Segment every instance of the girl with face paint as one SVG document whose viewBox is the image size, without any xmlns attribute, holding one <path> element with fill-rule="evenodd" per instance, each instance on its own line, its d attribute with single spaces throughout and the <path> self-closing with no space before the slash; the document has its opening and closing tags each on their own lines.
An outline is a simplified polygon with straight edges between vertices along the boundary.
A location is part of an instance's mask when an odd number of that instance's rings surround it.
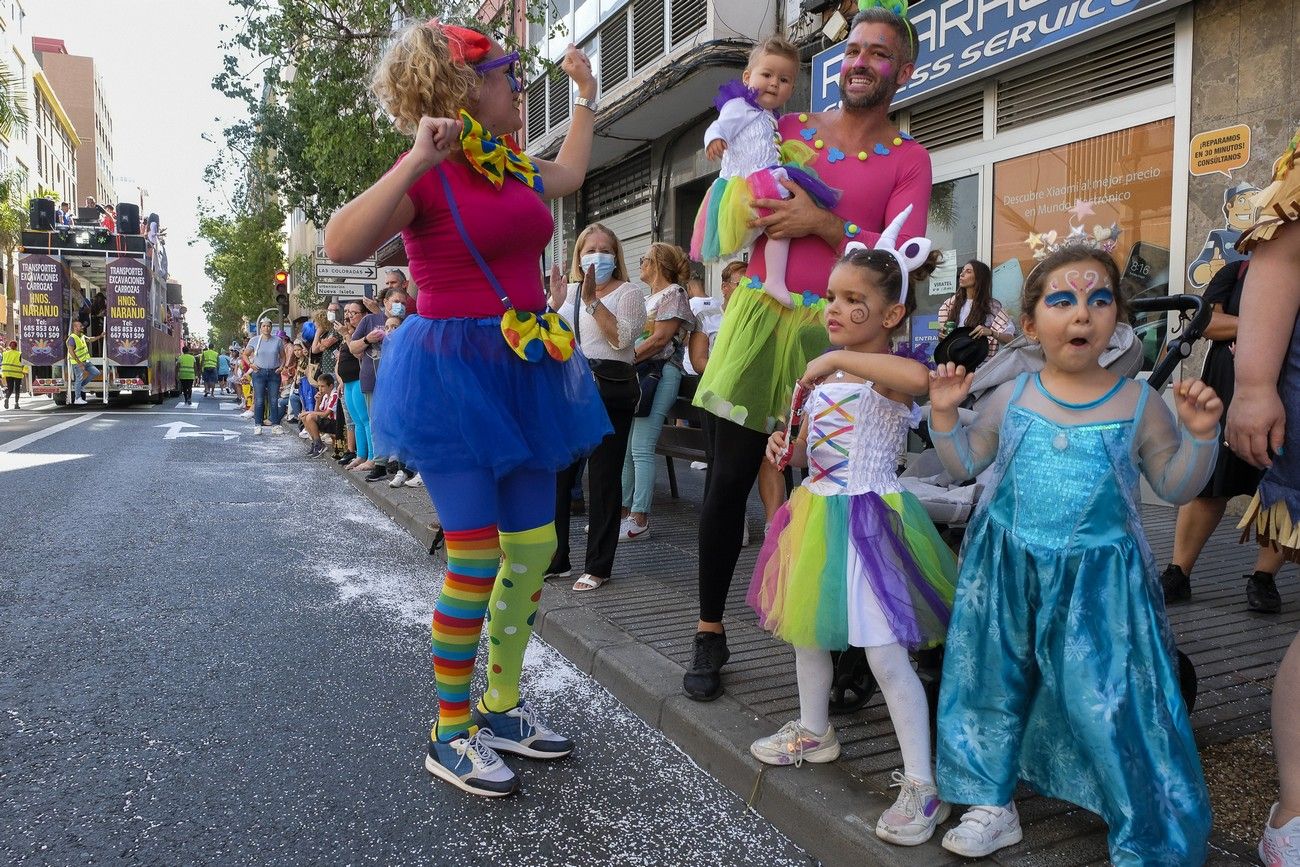
<svg viewBox="0 0 1300 867">
<path fill-rule="evenodd" d="M 924 689 L 910 662 L 909 652 L 942 644 L 956 584 L 957 563 L 917 499 L 899 485 L 896 468 L 911 422 L 914 399 L 928 390 L 928 369 L 918 361 L 890 354 L 890 337 L 915 307 L 906 279 L 920 279 L 934 267 L 923 251 L 910 265 L 892 249 L 855 249 L 831 271 L 824 319 L 832 350 L 810 361 L 800 382 L 804 422 L 797 442 L 790 448 L 785 430 L 770 435 L 767 459 L 809 468 L 808 477 L 776 513 L 760 554 L 747 600 L 765 627 L 794 646 L 801 715 L 774 734 L 750 745 L 753 756 L 773 765 L 834 761 L 841 751 L 828 717 L 833 651 L 861 646 L 884 696 L 900 746 L 904 768 L 893 776 L 901 789 L 897 802 L 878 818 L 876 834 L 896 845 L 920 845 L 950 813 L 939 800 L 931 763 L 929 712 Z"/>
<path fill-rule="evenodd" d="M 1212 389 L 1193 379 L 1173 386 L 1177 418 L 1144 382 L 1120 378 L 1098 361 L 1126 307 L 1117 267 L 1106 252 L 1076 244 L 1053 252 L 1029 274 L 1021 301 L 1023 332 L 1041 345 L 1046 364 L 1040 374 L 1022 374 L 987 397 L 972 425 L 958 424 L 957 409 L 968 393 L 973 376 L 949 363 L 931 373 L 931 433 L 939 456 L 953 479 L 968 479 L 993 465 L 980 506 L 967 529 L 945 657 L 938 718 L 938 779 L 944 801 L 974 805 L 944 838 L 943 847 L 966 857 L 983 857 L 1022 838 L 1012 794 L 1020 778 L 1044 795 L 1069 801 L 1099 814 L 1109 824 L 1109 856 L 1115 864 L 1204 864 L 1210 824 L 1210 804 L 1178 677 L 1172 638 L 1139 509 L 1141 476 L 1168 502 L 1185 503 L 1200 491 L 1214 468 L 1222 403 Z"/>
</svg>

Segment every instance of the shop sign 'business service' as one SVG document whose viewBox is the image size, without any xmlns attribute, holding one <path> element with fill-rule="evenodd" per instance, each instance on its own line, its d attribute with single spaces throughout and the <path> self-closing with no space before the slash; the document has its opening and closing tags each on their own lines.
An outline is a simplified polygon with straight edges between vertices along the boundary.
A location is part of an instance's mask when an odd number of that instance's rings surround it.
<svg viewBox="0 0 1300 867">
<path fill-rule="evenodd" d="M 892 107 L 900 108 L 964 82 L 1025 61 L 1051 47 L 1061 48 L 1084 37 L 1180 5 L 1187 0 L 923 0 L 912 4 L 909 16 L 918 33 L 918 52 L 914 77 L 896 96 Z M 838 79 L 844 52 L 842 43 L 815 55 L 812 61 L 812 110 L 820 111 L 839 105 Z"/>
</svg>

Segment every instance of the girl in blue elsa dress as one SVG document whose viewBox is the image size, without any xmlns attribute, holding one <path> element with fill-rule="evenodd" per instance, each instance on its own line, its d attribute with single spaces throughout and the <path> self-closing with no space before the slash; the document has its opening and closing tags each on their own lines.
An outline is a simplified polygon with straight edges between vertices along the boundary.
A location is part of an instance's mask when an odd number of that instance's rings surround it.
<svg viewBox="0 0 1300 867">
<path fill-rule="evenodd" d="M 1177 665 L 1156 570 L 1139 518 L 1140 475 L 1166 500 L 1181 504 L 1196 495 L 1214 467 L 1222 404 L 1211 388 L 1198 381 L 1183 381 L 1173 388 L 1179 421 L 1146 383 L 1117 377 L 1098 361 L 1126 307 L 1115 262 L 1093 246 L 1067 245 L 1048 255 L 1029 275 L 1022 298 L 1023 332 L 1041 344 L 1046 365 L 1039 374 L 1024 374 L 993 392 L 970 427 L 959 424 L 956 408 L 968 393 L 972 375 L 948 363 L 931 374 L 932 433 L 939 456 L 954 478 L 971 478 L 992 464 L 992 477 L 967 531 L 948 637 L 938 715 L 938 786 L 943 801 L 973 805 L 942 841 L 945 849 L 978 858 L 1022 839 L 1012 794 L 1020 778 L 1045 795 L 1072 802 L 1101 815 L 1109 825 L 1109 854 L 1115 865 L 1203 864 L 1210 827 L 1209 800 L 1177 674 Z"/>
</svg>

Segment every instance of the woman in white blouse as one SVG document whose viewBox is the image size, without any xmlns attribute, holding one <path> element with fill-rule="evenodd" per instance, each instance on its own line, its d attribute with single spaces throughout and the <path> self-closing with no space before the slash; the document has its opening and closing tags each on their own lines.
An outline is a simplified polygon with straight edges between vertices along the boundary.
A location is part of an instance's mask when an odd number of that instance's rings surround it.
<svg viewBox="0 0 1300 867">
<path fill-rule="evenodd" d="M 941 304 L 937 315 L 940 325 L 940 336 L 944 337 L 955 328 L 961 326 L 972 327 L 972 336 L 986 338 L 989 343 L 989 358 L 1002 346 L 1015 337 L 1015 327 L 1002 305 L 992 294 L 992 275 L 989 266 L 978 260 L 973 259 L 964 264 L 958 274 L 958 292 Z"/>
<path fill-rule="evenodd" d="M 576 241 L 566 281 L 557 264 L 552 267 L 550 305 L 568 321 L 575 332 L 582 352 L 588 361 L 613 428 L 587 459 L 589 489 L 588 508 L 589 521 L 584 571 L 572 588 L 580 592 L 596 589 L 609 579 L 619 538 L 622 497 L 622 467 L 640 391 L 633 363 L 636 337 L 641 333 L 647 316 L 641 287 L 628 282 L 621 244 L 613 232 L 599 223 L 586 226 Z M 557 548 L 547 575 L 567 578 L 571 573 L 569 537 L 571 501 L 570 493 L 582 470 L 582 460 L 558 473 L 556 495 Z"/>
</svg>

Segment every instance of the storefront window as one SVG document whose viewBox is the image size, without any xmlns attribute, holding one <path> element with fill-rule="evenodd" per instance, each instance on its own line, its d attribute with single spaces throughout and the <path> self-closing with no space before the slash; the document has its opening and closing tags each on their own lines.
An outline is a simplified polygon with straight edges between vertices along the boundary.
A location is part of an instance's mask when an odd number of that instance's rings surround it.
<svg viewBox="0 0 1300 867">
<path fill-rule="evenodd" d="M 941 263 L 928 280 L 916 286 L 916 308 L 911 319 L 910 335 L 913 345 L 934 345 L 939 339 L 937 312 L 941 304 L 956 292 L 956 276 L 962 264 L 976 257 L 978 240 L 979 185 L 977 176 L 971 175 L 933 185 L 929 209 L 927 234 L 933 243 L 933 249 L 943 254 Z"/>
<path fill-rule="evenodd" d="M 1163 120 L 1008 160 L 993 165 L 993 254 L 994 294 L 1008 309 L 1019 313 L 1019 296 L 1025 277 L 1050 245 L 1079 234 L 1113 246 L 1112 255 L 1120 268 L 1129 298 L 1168 295 L 1173 163 L 1173 120 Z M 1143 341 L 1149 370 L 1165 338 L 1165 316 L 1137 319 L 1133 326 Z"/>
</svg>

